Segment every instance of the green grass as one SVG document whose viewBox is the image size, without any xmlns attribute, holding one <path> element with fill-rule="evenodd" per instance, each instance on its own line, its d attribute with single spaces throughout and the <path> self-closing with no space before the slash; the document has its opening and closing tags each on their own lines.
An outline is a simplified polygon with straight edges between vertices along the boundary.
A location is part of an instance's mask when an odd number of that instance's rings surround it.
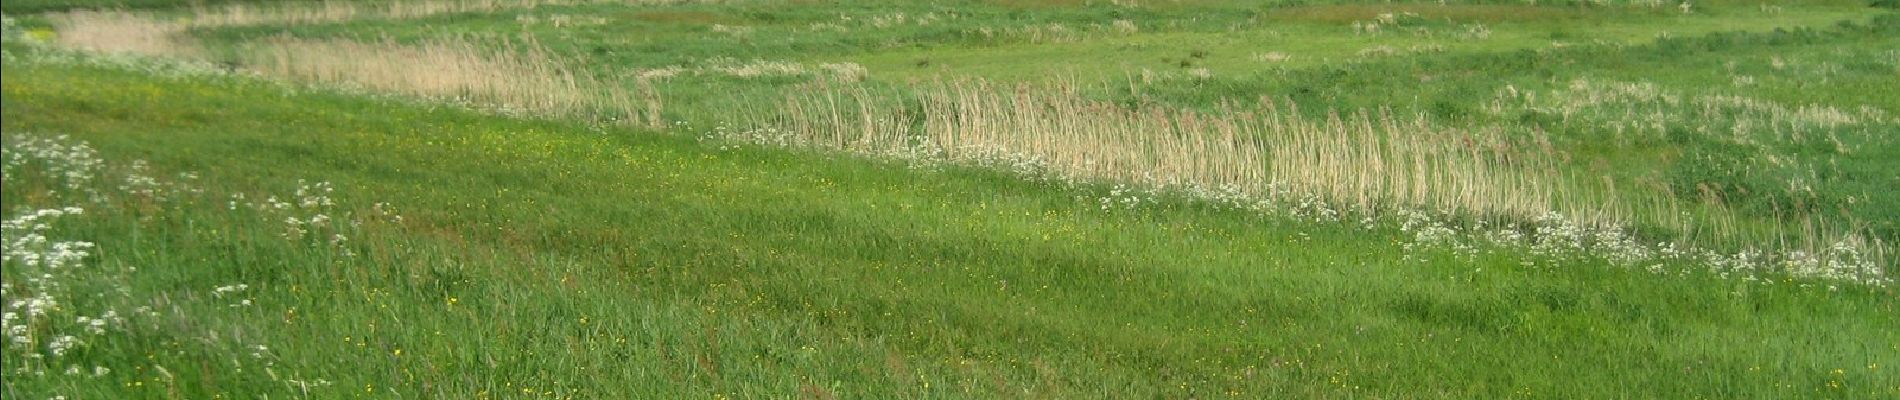
<svg viewBox="0 0 1900 400">
<path fill-rule="evenodd" d="M 263 26 L 219 29 L 202 33 L 221 42 L 284 33 L 302 37 L 392 38 L 403 41 L 458 35 L 528 37 L 601 73 L 610 75 L 632 69 L 698 64 L 717 58 L 863 63 L 875 79 L 895 82 L 946 77 L 972 77 L 1016 81 L 1040 81 L 1053 75 L 1090 80 L 1123 78 L 1129 71 L 1207 68 L 1217 76 L 1247 73 L 1269 67 L 1305 67 L 1355 61 L 1360 51 L 1382 45 L 1403 49 L 1416 46 L 1436 46 L 1449 53 L 1480 53 L 1549 47 L 1554 42 L 1640 44 L 1663 34 L 1690 36 L 1727 31 L 1766 31 L 1777 27 L 1826 26 L 1842 20 L 1864 20 L 1874 14 L 1861 5 L 1796 7 L 1770 12 L 1750 7 L 1721 8 L 1685 15 L 1673 10 L 1524 6 L 1359 6 L 1337 11 L 1326 7 L 1250 6 L 1219 2 L 1176 6 L 1122 7 L 1104 4 L 1026 9 L 980 2 L 934 5 L 897 2 L 872 5 L 732 4 L 691 4 L 667 6 L 596 4 L 518 9 L 480 15 L 452 14 L 413 20 L 371 20 L 293 27 Z M 1348 22 L 1375 20 L 1375 9 L 1390 12 L 1416 11 L 1420 16 L 1377 34 L 1356 34 Z M 1256 55 L 1276 51 L 1290 56 L 1285 63 L 1259 62 Z M 1036 35 L 1022 30 L 1060 25 L 1067 34 Z M 1139 30 L 1124 34 L 1111 26 L 1114 20 L 1127 20 Z M 1466 34 L 1476 25 L 1493 32 L 1480 39 Z M 743 28 L 742 34 L 718 30 L 716 26 Z M 570 17 L 566 25 L 547 22 L 554 17 Z"/>
<path fill-rule="evenodd" d="M 730 150 L 684 138 L 550 121 L 517 120 L 221 78 L 165 78 L 83 66 L 7 63 L 0 111 L 7 138 L 64 133 L 91 143 L 111 166 L 148 159 L 155 177 L 195 171 L 194 189 L 162 201 L 122 192 L 102 177 L 103 205 L 76 198 L 37 162 L 6 170 L 6 213 L 82 204 L 87 214 L 57 221 L 53 237 L 98 242 L 97 256 L 71 275 L 71 287 L 110 289 L 60 312 L 91 315 L 105 309 L 156 308 L 56 361 L 46 378 L 16 372 L 37 349 L 5 344 L 7 397 L 343 397 L 1106 397 L 1698 397 L 1868 398 L 1900 394 L 1892 360 L 1900 359 L 1893 289 L 1747 283 L 1698 274 L 1661 276 L 1586 262 L 1553 263 L 1503 248 L 1468 260 L 1439 251 L 1405 252 L 1397 230 L 1265 218 L 1177 199 L 1112 213 L 1092 204 L 1102 188 L 1061 189 L 977 169 L 919 169 L 846 158 L 749 148 Z M 388 201 L 405 218 L 346 229 L 351 258 L 318 240 L 285 240 L 281 213 L 226 208 L 232 193 L 290 198 L 300 179 L 336 184 L 334 215 L 371 216 L 370 204 Z M 111 368 L 101 379 L 58 375 L 64 363 Z M 247 308 L 212 289 L 246 283 Z M 21 286 L 23 269 L 9 260 L 6 282 Z"/>
<path fill-rule="evenodd" d="M 1884 172 L 1900 168 L 1893 153 L 1900 128 L 1891 118 L 1900 107 L 1900 97 L 1858 89 L 1895 84 L 1893 52 L 1900 20 L 1887 13 L 1869 24 L 1775 33 L 1729 33 L 1665 40 L 1638 46 L 1593 46 L 1549 51 L 1425 56 L 1361 64 L 1271 72 L 1189 86 L 1149 85 L 1138 90 L 1120 89 L 1124 98 L 1192 105 L 1208 104 L 1219 99 L 1262 94 L 1284 96 L 1304 104 L 1330 105 L 1343 108 L 1376 107 L 1381 101 L 1398 110 L 1425 113 L 1443 121 L 1471 126 L 1512 126 L 1524 136 L 1541 131 L 1573 169 L 1615 178 L 1618 193 L 1696 197 L 1699 187 L 1713 187 L 1727 202 L 1752 214 L 1787 216 L 1812 212 L 1832 221 L 1853 221 L 1889 243 L 1900 237 L 1892 192 L 1876 188 L 1900 185 L 1900 178 Z M 1801 140 L 1768 138 L 1762 131 L 1729 138 L 1733 117 L 1675 120 L 1659 123 L 1658 128 L 1673 133 L 1634 139 L 1614 132 L 1614 126 L 1628 125 L 1630 116 L 1616 113 L 1567 117 L 1556 111 L 1520 109 L 1492 115 L 1483 108 L 1507 87 L 1548 96 L 1565 90 L 1577 81 L 1651 84 L 1663 93 L 1692 101 L 1699 96 L 1730 96 L 1751 99 L 1783 108 L 1824 107 L 1850 111 L 1871 109 L 1888 116 L 1830 129 L 1813 129 Z M 1648 111 L 1678 116 L 1697 112 L 1686 103 Z M 1811 191 L 1788 191 L 1791 176 L 1815 183 Z"/>
<path fill-rule="evenodd" d="M 1891 153 L 1896 123 L 1877 120 L 1808 137 L 1803 143 L 1721 138 L 1709 133 L 1640 139 L 1609 135 L 1618 117 L 1572 120 L 1525 109 L 1490 115 L 1481 109 L 1507 87 L 1548 95 L 1578 81 L 1650 83 L 1675 96 L 1743 96 L 1785 108 L 1824 107 L 1853 111 L 1867 107 L 1900 116 L 1900 97 L 1858 89 L 1894 84 L 1895 14 L 1855 2 L 1800 2 L 1767 7 L 1751 3 L 1700 3 L 1687 15 L 1674 8 L 1508 4 L 1431 4 L 1253 5 L 1211 1 L 1140 7 L 984 2 L 938 4 L 897 2 L 873 5 L 744 3 L 647 6 L 596 4 L 435 16 L 413 20 L 366 20 L 335 24 L 222 28 L 196 32 L 216 49 L 271 35 L 407 42 L 474 35 L 513 41 L 526 37 L 589 74 L 625 82 L 642 71 L 671 66 L 698 67 L 763 60 L 805 64 L 856 62 L 868 71 L 866 86 L 899 92 L 888 101 L 907 102 L 915 82 L 967 79 L 1031 82 L 1074 81 L 1085 87 L 1084 94 L 1138 108 L 1215 110 L 1219 104 L 1273 97 L 1293 100 L 1314 117 L 1332 110 L 1391 110 L 1399 115 L 1426 114 L 1436 123 L 1475 129 L 1502 127 L 1523 147 L 1546 146 L 1600 196 L 1614 192 L 1641 206 L 1626 223 L 1660 238 L 1687 239 L 1730 251 L 1785 240 L 1786 228 L 1819 221 L 1822 232 L 1853 232 L 1889 243 L 1900 243 L 1900 197 L 1879 188 L 1900 184 L 1900 178 L 1880 172 L 1900 168 Z M 654 83 L 668 118 L 699 126 L 734 125 L 734 109 L 771 114 L 786 92 L 807 91 L 813 76 L 753 78 L 689 74 Z M 1745 216 L 1736 222 L 1705 221 L 1698 225 L 1739 224 L 1738 233 L 1687 232 L 1656 222 L 1679 214 L 1720 215 L 1731 209 Z M 1354 24 L 1376 21 L 1380 13 L 1411 14 L 1373 34 L 1355 33 Z M 1692 119 L 1665 124 L 1668 132 L 1719 130 Z M 1117 19 L 1138 27 L 1132 33 L 1112 27 Z M 561 15 L 577 21 L 562 25 L 545 22 Z M 1051 25 L 1063 26 L 1063 35 L 1041 32 Z M 1773 59 L 1796 67 L 1770 69 Z M 1846 151 L 1822 150 L 1840 142 Z"/>
<path fill-rule="evenodd" d="M 1112 184 L 1047 180 L 991 169 L 769 148 L 702 137 L 711 126 L 744 127 L 738 115 L 777 117 L 775 103 L 820 78 L 685 75 L 657 82 L 668 119 L 688 123 L 665 132 L 614 127 L 594 121 L 505 117 L 430 103 L 198 72 L 144 60 L 117 66 L 25 45 L 10 30 L 0 84 L 0 123 L 6 145 L 1 215 L 8 220 L 43 208 L 84 207 L 85 214 L 48 220 L 48 240 L 96 243 L 81 266 L 51 270 L 10 254 L 4 263 L 5 311 L 24 316 L 22 299 L 48 293 L 62 304 L 0 341 L 0 398 L 686 398 L 1900 398 L 1900 292 L 1884 287 L 1709 269 L 1691 261 L 1622 266 L 1598 254 L 1553 254 L 1524 247 L 1435 245 L 1397 216 L 1349 214 L 1342 222 L 1269 215 L 1180 194 L 1137 192 L 1140 207 L 1115 206 L 1128 195 Z M 1871 88 L 1900 86 L 1900 15 L 1856 1 L 1787 2 L 1703 1 L 1687 16 L 1676 9 L 1516 1 L 1264 4 L 1196 0 L 1127 8 L 1102 2 L 1020 1 L 582 5 L 314 25 L 230 27 L 192 31 L 218 62 L 269 35 L 415 42 L 468 35 L 518 43 L 523 36 L 611 83 L 648 68 L 767 60 L 864 65 L 866 82 L 832 84 L 912 108 L 922 81 L 981 79 L 1042 85 L 1075 79 L 1077 95 L 1150 111 L 1215 110 L 1224 102 L 1288 98 L 1316 118 L 1331 110 L 1386 109 L 1453 129 L 1497 129 L 1578 177 L 1608 182 L 1606 191 L 1571 195 L 1662 205 L 1644 216 L 1736 209 L 1751 236 L 1712 242 L 1721 250 L 1772 242 L 1766 234 L 1802 234 L 1804 220 L 1900 244 L 1900 96 Z M 68 164 L 31 157 L 24 144 L 64 135 L 99 152 L 97 178 L 69 188 Z M 1849 124 L 1762 129 L 1763 111 L 1700 103 L 1724 95 L 1766 109 L 1833 109 L 1864 116 Z M 42 12 L 108 4 L 183 16 L 191 1 L 21 1 L 4 6 L 27 27 L 49 26 Z M 1556 101 L 1627 83 L 1680 102 L 1625 100 L 1563 108 Z M 1419 14 L 1378 34 L 1355 34 L 1353 26 L 1387 12 Z M 299 206 L 297 191 L 329 181 L 335 205 Z M 95 336 L 73 321 L 110 310 L 125 317 Z M 1637 224 L 1639 238 L 1671 241 L 1696 234 Z M 47 346 L 62 334 L 81 342 L 58 357 Z M 603 18 L 558 28 L 545 21 L 555 15 Z M 294 203 L 283 209 L 254 207 L 273 197 Z M 1400 55 L 1359 54 L 1386 45 Z"/>
</svg>

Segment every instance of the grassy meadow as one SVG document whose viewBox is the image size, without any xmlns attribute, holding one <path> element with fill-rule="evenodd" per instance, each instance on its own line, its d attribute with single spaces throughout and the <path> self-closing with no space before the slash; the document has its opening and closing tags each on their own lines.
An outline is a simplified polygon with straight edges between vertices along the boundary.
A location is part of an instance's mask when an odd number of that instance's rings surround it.
<svg viewBox="0 0 1900 400">
<path fill-rule="evenodd" d="M 1877 398 L 1900 397 L 1900 252 L 1900 90 L 1900 40 L 1900 15 L 1889 2 L 1434 1 L 1430 2 L 1045 1 L 871 2 L 507 0 L 337 1 L 10 0 L 0 70 L 0 242 L 4 242 L 0 398 Z"/>
</svg>

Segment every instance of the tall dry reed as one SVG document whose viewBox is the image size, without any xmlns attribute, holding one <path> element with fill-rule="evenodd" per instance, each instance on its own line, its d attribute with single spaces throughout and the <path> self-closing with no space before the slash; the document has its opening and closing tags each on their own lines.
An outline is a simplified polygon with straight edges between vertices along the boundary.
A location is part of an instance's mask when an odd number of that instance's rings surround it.
<svg viewBox="0 0 1900 400">
<path fill-rule="evenodd" d="M 187 23 L 194 27 L 236 26 L 273 24 L 280 25 L 317 24 L 369 19 L 411 19 L 445 14 L 468 13 L 490 13 L 504 10 L 530 8 L 552 5 L 566 5 L 602 2 L 602 0 L 427 0 L 423 1 L 399 1 L 383 3 L 365 3 L 345 1 L 328 1 L 266 4 L 246 3 L 234 3 L 217 6 L 195 6 Z"/>
<path fill-rule="evenodd" d="M 275 37 L 256 42 L 242 52 L 243 65 L 261 74 L 299 81 L 355 87 L 372 91 L 461 101 L 517 112 L 548 115 L 595 117 L 657 125 L 660 101 L 649 87 L 641 83 L 633 94 L 617 82 L 606 82 L 578 72 L 537 45 L 513 46 L 500 41 L 480 41 L 469 39 L 436 39 L 408 46 L 390 41 L 366 42 Z"/>
<path fill-rule="evenodd" d="M 1771 219 L 1770 225 L 1714 200 L 1681 199 L 1620 189 L 1606 178 L 1585 176 L 1535 131 L 1519 132 L 1506 127 L 1452 129 L 1419 117 L 1367 111 L 1311 117 L 1289 101 L 1261 100 L 1248 104 L 1229 104 L 1211 112 L 1158 107 L 1131 107 L 1087 98 L 1076 84 L 1033 85 L 964 81 L 918 85 L 907 91 L 879 91 L 865 85 L 824 83 L 791 92 L 773 106 L 734 115 L 751 122 L 739 139 L 884 156 L 918 157 L 1025 168 L 1067 179 L 1179 188 L 1224 196 L 1287 200 L 1316 197 L 1330 204 L 1365 211 L 1417 208 L 1495 219 L 1500 222 L 1546 220 L 1558 215 L 1569 224 L 1618 230 L 1637 225 L 1664 228 L 1679 234 L 1678 240 L 1735 248 L 1776 249 L 1787 254 L 1840 254 L 1843 244 L 1883 264 L 1888 246 L 1854 226 L 1842 226 L 1817 216 L 1793 222 Z"/>
<path fill-rule="evenodd" d="M 159 56 L 189 58 L 199 55 L 201 50 L 196 44 L 180 35 L 188 28 L 179 24 L 161 21 L 141 14 L 119 11 L 75 11 L 53 15 L 49 18 L 57 31 L 54 42 L 69 48 L 106 53 L 125 53 L 149 56 Z"/>
<path fill-rule="evenodd" d="M 1086 98 L 1072 85 L 1039 86 L 965 82 L 924 85 L 910 99 L 860 88 L 821 88 L 793 91 L 765 120 L 764 128 L 785 134 L 806 145 L 864 153 L 929 153 L 952 159 L 1008 158 L 1027 159 L 1056 174 L 1081 179 L 1234 191 L 1263 195 L 1284 191 L 1321 195 L 1339 203 L 1370 209 L 1398 205 L 1497 214 L 1536 215 L 1554 210 L 1550 197 L 1563 183 L 1553 164 L 1503 140 L 1493 131 L 1458 131 L 1435 126 L 1421 118 L 1370 112 L 1316 119 L 1301 116 L 1290 103 L 1265 100 L 1253 105 L 1231 105 L 1213 113 L 1159 108 L 1131 108 Z"/>
<path fill-rule="evenodd" d="M 513 46 L 502 40 L 484 41 L 462 38 L 438 39 L 407 46 L 387 40 L 377 42 L 307 39 L 278 36 L 251 42 L 239 49 L 235 65 L 261 74 L 297 81 L 346 86 L 381 92 L 454 100 L 519 113 L 589 117 L 657 127 L 661 125 L 659 95 L 645 82 L 631 82 L 633 93 L 619 82 L 604 81 L 578 72 L 537 45 Z M 83 50 L 191 59 L 203 57 L 203 50 L 184 34 L 189 24 L 159 20 L 147 14 L 124 11 L 78 11 L 53 16 L 59 45 Z M 428 13 L 499 9 L 503 7 L 545 4 L 563 0 L 464 0 L 389 4 L 382 6 L 361 6 L 343 2 L 325 2 L 318 6 L 282 7 L 285 13 L 271 14 L 297 21 L 318 21 L 324 18 L 351 18 L 364 15 L 361 7 L 380 7 L 383 16 L 420 16 Z M 265 21 L 258 14 L 230 11 L 223 23 Z M 249 10 L 248 6 L 232 6 L 225 10 Z"/>
</svg>

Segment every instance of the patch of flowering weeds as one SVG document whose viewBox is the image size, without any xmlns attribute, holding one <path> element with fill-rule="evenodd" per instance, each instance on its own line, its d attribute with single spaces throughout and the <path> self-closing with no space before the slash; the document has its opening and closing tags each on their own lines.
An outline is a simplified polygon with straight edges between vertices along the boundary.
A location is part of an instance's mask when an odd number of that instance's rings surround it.
<svg viewBox="0 0 1900 400">
<path fill-rule="evenodd" d="M 110 370 L 101 366 L 82 365 L 67 356 L 85 349 L 95 339 L 121 329 L 126 321 L 116 310 L 82 307 L 73 301 L 82 295 L 70 288 L 74 276 L 88 274 L 86 260 L 94 254 L 95 245 L 89 242 L 57 238 L 54 227 L 58 220 L 83 215 L 83 208 L 68 207 L 29 211 L 0 222 L 0 236 L 4 237 L 4 262 L 9 279 L 0 288 L 0 301 L 4 301 L 4 312 L 0 312 L 0 329 L 6 336 L 0 355 L 4 355 L 6 372 L 14 376 L 43 376 L 61 371 L 90 371 L 101 377 Z"/>
<path fill-rule="evenodd" d="M 111 193 L 127 195 L 129 199 L 163 201 L 182 195 L 200 192 L 191 182 L 197 179 L 196 174 L 184 173 L 168 179 L 157 177 L 144 160 L 134 160 L 122 167 L 110 168 L 88 143 L 74 140 L 64 135 L 48 136 L 29 134 L 8 135 L 4 144 L 6 152 L 0 156 L 0 182 L 33 168 L 43 169 L 34 173 L 58 184 L 53 195 L 64 201 L 76 201 L 101 206 L 114 206 Z"/>
<path fill-rule="evenodd" d="M 1772 285 L 1778 276 L 1800 279 L 1803 285 L 1824 284 L 1837 289 L 1839 283 L 1883 287 L 1893 284 L 1895 279 L 1860 245 L 1847 241 L 1838 241 L 1819 251 L 1793 250 L 1773 252 L 1751 247 L 1728 253 L 1671 242 L 1646 242 L 1632 235 L 1626 227 L 1610 224 L 1589 224 L 1555 213 L 1546 214 L 1527 224 L 1516 226 L 1493 226 L 1482 224 L 1466 227 L 1446 223 L 1451 217 L 1406 209 L 1400 230 L 1409 236 L 1404 245 L 1407 259 L 1419 259 L 1425 250 L 1447 250 L 1462 258 L 1471 259 L 1480 254 L 1508 250 L 1525 252 L 1533 265 L 1537 262 L 1553 265 L 1567 262 L 1599 260 L 1621 267 L 1636 268 L 1658 274 L 1686 274 L 1700 270 L 1716 276 Z"/>
<path fill-rule="evenodd" d="M 95 202 L 102 201 L 102 196 L 93 184 L 104 164 L 95 150 L 83 142 L 76 142 L 65 136 L 45 137 L 30 135 L 10 135 L 5 144 L 6 153 L 0 159 L 0 180 L 5 176 L 12 176 L 24 169 L 35 165 L 45 168 L 44 174 L 56 181 L 68 192 L 80 193 L 88 200 Z"/>
<path fill-rule="evenodd" d="M 366 222 L 380 222 L 399 223 L 403 219 L 386 203 L 375 203 L 369 213 L 361 215 L 340 207 L 332 196 L 335 190 L 330 182 L 307 182 L 300 179 L 298 188 L 289 196 L 265 195 L 260 201 L 241 193 L 232 194 L 226 206 L 231 211 L 246 210 L 258 213 L 263 219 L 282 222 L 281 238 L 328 249 L 342 257 L 354 257 L 356 253 L 349 244 L 351 240 Z"/>
<path fill-rule="evenodd" d="M 106 162 L 89 144 L 63 136 L 9 133 L 0 151 L 0 176 L 11 190 L 43 189 L 46 200 L 84 203 L 89 206 L 32 209 L 9 214 L 0 224 L 0 267 L 6 278 L 0 287 L 0 372 L 10 388 L 21 382 L 57 379 L 72 384 L 71 379 L 101 379 L 113 374 L 113 368 L 95 362 L 112 357 L 95 351 L 115 347 L 116 338 L 142 326 L 157 326 L 163 316 L 150 301 L 140 302 L 126 286 L 115 290 L 124 297 L 107 297 L 97 286 L 102 283 L 123 286 L 139 268 L 92 265 L 94 257 L 111 246 L 61 236 L 60 226 L 91 215 L 87 209 L 114 210 L 141 203 L 157 205 L 159 212 L 184 208 L 192 196 L 203 193 L 193 174 L 179 174 L 176 179 L 160 178 L 150 165 L 138 160 L 121 165 Z M 346 258 L 354 255 L 350 241 L 365 223 L 399 223 L 401 219 L 387 203 L 377 203 L 366 213 L 349 212 L 334 199 L 334 186 L 326 182 L 301 182 L 293 193 L 263 196 L 255 203 L 242 194 L 232 195 L 228 208 L 254 211 L 266 221 L 284 221 L 281 239 L 306 244 Z M 250 357 L 233 356 L 232 365 L 240 374 L 248 366 L 260 367 L 266 375 L 302 392 L 332 384 L 329 380 L 276 376 L 274 356 L 266 344 L 234 343 Z M 261 307 L 255 295 L 265 289 L 248 283 L 236 282 L 208 288 L 202 297 L 228 308 Z M 160 365 L 150 367 L 170 380 L 171 374 Z M 29 182 L 40 182 L 38 187 L 24 185 Z"/>
</svg>

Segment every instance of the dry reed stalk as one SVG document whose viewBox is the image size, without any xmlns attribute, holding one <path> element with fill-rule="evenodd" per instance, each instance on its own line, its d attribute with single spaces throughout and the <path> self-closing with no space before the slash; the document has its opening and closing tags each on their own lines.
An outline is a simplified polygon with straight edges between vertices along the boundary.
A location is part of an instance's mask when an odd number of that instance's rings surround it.
<svg viewBox="0 0 1900 400">
<path fill-rule="evenodd" d="M 49 16 L 58 33 L 54 40 L 59 45 L 77 49 L 105 53 L 125 53 L 148 56 L 160 56 L 188 58 L 200 55 L 201 49 L 189 40 L 183 39 L 179 34 L 187 28 L 178 24 L 165 22 L 132 13 L 117 11 L 76 11 L 67 13 L 56 14 Z"/>
<path fill-rule="evenodd" d="M 647 82 L 636 82 L 637 95 L 629 95 L 618 82 L 607 82 L 576 73 L 538 45 L 487 47 L 466 39 L 439 39 L 408 47 L 389 41 L 370 43 L 341 40 L 313 40 L 279 36 L 249 44 L 238 58 L 241 66 L 269 76 L 309 82 L 346 85 L 375 91 L 464 101 L 487 107 L 538 114 L 595 117 L 656 128 L 663 125 L 659 114 L 662 102 L 657 92 Z M 182 34 L 188 27 L 183 24 L 156 20 L 147 15 L 123 11 L 81 11 L 54 15 L 60 45 L 84 50 L 191 59 L 200 57 L 202 50 Z M 559 0 L 468 0 L 389 5 L 395 16 L 540 4 Z M 311 14 L 280 14 L 340 16 L 359 15 L 351 3 L 324 2 L 321 8 L 303 8 Z"/>
<path fill-rule="evenodd" d="M 634 4 L 670 4 L 707 2 L 711 0 L 427 0 L 423 1 L 402 1 L 368 4 L 344 1 L 321 1 L 313 3 L 299 3 L 266 5 L 249 3 L 235 3 L 212 7 L 195 7 L 189 24 L 194 27 L 239 26 L 273 24 L 295 25 L 332 23 L 368 19 L 412 19 L 447 14 L 472 13 L 490 13 L 507 10 L 535 8 L 539 7 L 599 3 Z"/>
<path fill-rule="evenodd" d="M 189 24 L 194 27 L 236 26 L 270 24 L 285 24 L 289 25 L 331 23 L 363 19 L 411 19 L 443 14 L 462 13 L 484 13 L 510 9 L 531 8 L 547 5 L 581 4 L 588 0 L 430 0 L 426 1 L 407 1 L 373 4 L 337 1 L 266 5 L 246 3 L 237 3 L 211 7 L 202 6 L 194 8 Z"/>
<path fill-rule="evenodd" d="M 1084 98 L 1074 86 L 1030 87 L 972 81 L 924 86 L 915 99 L 918 111 L 906 110 L 904 99 L 861 90 L 801 89 L 788 97 L 773 127 L 801 139 L 806 145 L 871 154 L 928 152 L 952 159 L 1015 158 L 1032 160 L 1050 172 L 1077 179 L 1235 190 L 1264 196 L 1283 188 L 1369 209 L 1397 205 L 1533 217 L 1552 210 L 1551 196 L 1561 184 L 1553 164 L 1519 160 L 1507 163 L 1485 153 L 1486 146 L 1507 146 L 1494 132 L 1457 132 L 1435 127 L 1420 118 L 1404 120 L 1385 114 L 1360 114 L 1314 122 L 1268 101 L 1250 109 L 1231 105 L 1214 114 L 1158 109 L 1130 109 Z"/>
<path fill-rule="evenodd" d="M 371 4 L 337 1 L 269 5 L 238 3 L 215 7 L 194 7 L 190 17 L 176 20 L 163 19 L 147 13 L 119 10 L 82 10 L 50 15 L 59 34 L 59 43 L 70 47 L 105 52 L 129 52 L 146 55 L 171 56 L 195 53 L 197 49 L 177 35 L 191 28 L 271 24 L 306 24 L 333 23 L 361 19 L 410 19 L 442 14 L 487 12 L 552 5 L 575 4 L 604 0 L 432 0 Z"/>
<path fill-rule="evenodd" d="M 1697 207 L 1695 216 L 1684 215 L 1679 198 L 1627 195 L 1596 186 L 1613 184 L 1601 178 L 1567 174 L 1554 150 L 1538 143 L 1513 143 L 1501 129 L 1456 130 L 1434 125 L 1421 116 L 1399 117 L 1386 112 L 1330 113 L 1324 119 L 1307 118 L 1291 103 L 1264 99 L 1252 106 L 1227 105 L 1212 113 L 1156 108 L 1132 108 L 1086 99 L 1074 85 L 1031 86 L 965 81 L 919 85 L 911 97 L 856 87 L 833 87 L 829 83 L 792 91 L 775 109 L 751 113 L 758 128 L 775 133 L 776 143 L 877 155 L 924 156 L 1024 168 L 1073 180 L 1102 181 L 1241 194 L 1255 198 L 1297 200 L 1286 196 L 1316 196 L 1330 203 L 1369 211 L 1396 207 L 1429 209 L 1516 221 L 1539 220 L 1554 213 L 1573 224 L 1610 228 L 1611 233 L 1636 224 L 1674 229 L 1686 240 L 1737 249 L 1764 247 L 1831 258 L 1856 250 L 1859 258 L 1886 266 L 1887 245 L 1862 234 L 1863 228 L 1827 226 L 1826 219 L 1812 216 L 1805 231 L 1759 227 L 1758 219 L 1720 205 Z"/>
<path fill-rule="evenodd" d="M 608 118 L 629 123 L 658 124 L 659 100 L 649 87 L 642 85 L 641 102 L 634 102 L 621 86 L 578 73 L 533 43 L 523 47 L 486 45 L 463 39 L 430 40 L 416 45 L 404 45 L 388 41 L 370 43 L 341 40 L 318 40 L 276 37 L 257 42 L 244 52 L 243 64 L 261 74 L 299 81 L 359 87 L 373 91 L 432 98 L 453 99 L 501 109 L 542 115 L 595 116 L 605 113 Z"/>
<path fill-rule="evenodd" d="M 147 23 L 166 25 L 170 32 L 192 28 L 261 25 L 300 25 L 334 23 L 370 19 L 414 19 L 446 14 L 473 13 L 492 13 L 501 11 L 554 6 L 600 3 L 633 4 L 715 3 L 723 0 L 424 0 L 365 3 L 346 1 L 323 1 L 264 3 L 234 3 L 215 6 L 196 5 L 190 9 L 190 16 L 175 21 L 156 18 L 146 13 L 106 10 L 83 10 L 65 14 L 98 14 L 136 17 Z"/>
</svg>

